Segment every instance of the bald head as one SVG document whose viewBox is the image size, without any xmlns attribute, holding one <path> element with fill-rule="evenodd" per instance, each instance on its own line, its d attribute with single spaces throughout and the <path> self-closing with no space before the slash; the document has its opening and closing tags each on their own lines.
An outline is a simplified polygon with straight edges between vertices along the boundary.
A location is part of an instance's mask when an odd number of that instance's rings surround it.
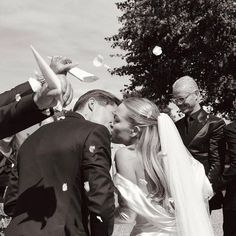
<svg viewBox="0 0 236 236">
<path fill-rule="evenodd" d="M 180 78 L 173 84 L 173 100 L 175 103 L 184 114 L 191 114 L 197 111 L 201 108 L 200 105 L 200 94 L 197 83 L 196 83 L 192 77 L 188 76 L 184 76 Z"/>
<path fill-rule="evenodd" d="M 172 87 L 173 88 L 173 92 L 180 89 L 185 91 L 186 92 L 192 92 L 198 90 L 198 86 L 197 84 L 192 77 L 188 76 L 184 76 L 182 77 L 175 81 L 175 82 Z"/>
</svg>

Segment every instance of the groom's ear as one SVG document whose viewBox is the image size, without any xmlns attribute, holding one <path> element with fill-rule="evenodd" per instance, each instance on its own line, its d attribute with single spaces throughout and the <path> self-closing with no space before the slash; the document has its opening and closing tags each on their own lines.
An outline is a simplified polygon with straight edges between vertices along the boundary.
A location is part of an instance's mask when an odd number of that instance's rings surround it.
<svg viewBox="0 0 236 236">
<path fill-rule="evenodd" d="M 133 126 L 135 127 L 131 129 L 131 137 L 135 137 L 139 136 L 140 130 L 141 132 L 140 127 L 136 126 Z"/>
<path fill-rule="evenodd" d="M 87 105 L 88 105 L 89 110 L 92 111 L 94 110 L 95 102 L 96 102 L 94 98 L 90 98 Z"/>
</svg>

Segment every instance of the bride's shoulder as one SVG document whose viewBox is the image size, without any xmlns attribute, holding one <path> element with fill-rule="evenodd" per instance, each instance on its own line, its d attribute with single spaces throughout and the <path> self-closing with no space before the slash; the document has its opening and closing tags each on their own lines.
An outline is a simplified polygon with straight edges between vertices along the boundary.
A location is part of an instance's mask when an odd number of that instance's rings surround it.
<svg viewBox="0 0 236 236">
<path fill-rule="evenodd" d="M 126 147 L 124 147 L 117 150 L 115 154 L 115 160 L 131 159 L 135 158 L 136 154 L 135 150 L 132 147 L 128 146 Z"/>
<path fill-rule="evenodd" d="M 137 158 L 135 150 L 129 147 L 125 147 L 120 149 L 116 152 L 115 159 L 115 164 L 117 172 L 118 173 L 125 178 L 134 183 L 137 184 L 135 166 L 136 168 L 137 162 Z"/>
</svg>

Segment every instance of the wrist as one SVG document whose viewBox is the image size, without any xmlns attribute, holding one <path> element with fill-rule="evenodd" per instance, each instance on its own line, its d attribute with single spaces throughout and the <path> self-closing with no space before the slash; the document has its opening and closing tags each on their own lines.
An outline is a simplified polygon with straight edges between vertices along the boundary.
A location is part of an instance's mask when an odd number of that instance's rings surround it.
<svg viewBox="0 0 236 236">
<path fill-rule="evenodd" d="M 37 92 L 33 94 L 33 100 L 35 104 L 35 105 L 38 109 L 38 110 L 42 111 L 46 109 L 48 108 L 45 108 L 45 105 L 44 107 L 42 103 L 41 105 L 40 98 L 40 94 L 41 93 Z"/>
<path fill-rule="evenodd" d="M 30 77 L 28 80 L 29 83 L 33 92 L 36 92 L 40 90 L 42 86 L 45 82 L 45 79 L 44 78 L 40 80 L 38 80 L 34 78 Z"/>
<path fill-rule="evenodd" d="M 39 101 L 39 99 L 38 99 L 40 95 L 37 93 L 36 92 L 33 96 L 33 100 L 35 105 L 38 110 L 42 112 L 42 114 L 47 115 L 45 116 L 50 116 L 54 114 L 55 110 L 55 108 L 53 107 L 45 107 L 45 105 L 42 105 Z"/>
</svg>

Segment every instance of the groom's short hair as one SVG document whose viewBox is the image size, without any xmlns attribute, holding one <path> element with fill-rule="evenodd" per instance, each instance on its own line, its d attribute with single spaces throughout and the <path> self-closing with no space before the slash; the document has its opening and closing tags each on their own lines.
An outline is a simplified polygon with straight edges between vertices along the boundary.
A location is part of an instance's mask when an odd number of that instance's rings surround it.
<svg viewBox="0 0 236 236">
<path fill-rule="evenodd" d="M 74 106 L 73 111 L 77 111 L 82 109 L 88 101 L 90 98 L 94 98 L 99 104 L 104 106 L 109 105 L 119 105 L 121 102 L 118 98 L 109 92 L 103 90 L 97 89 L 93 89 L 95 90 L 91 90 L 82 95 L 77 101 Z"/>
</svg>

